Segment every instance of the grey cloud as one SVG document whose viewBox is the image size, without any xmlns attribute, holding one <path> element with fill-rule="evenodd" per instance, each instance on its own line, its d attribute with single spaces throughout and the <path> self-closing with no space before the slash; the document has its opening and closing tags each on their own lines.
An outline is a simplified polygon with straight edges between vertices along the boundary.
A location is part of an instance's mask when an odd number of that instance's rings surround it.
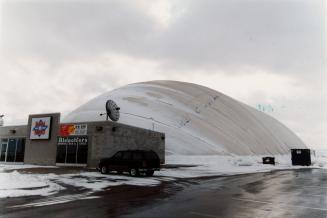
<svg viewBox="0 0 327 218">
<path fill-rule="evenodd" d="M 138 11 L 121 1 L 96 2 L 88 1 L 70 1 L 66 2 L 56 1 L 36 1 L 8 2 L 3 5 L 4 10 L 3 35 L 5 50 L 9 56 L 13 51 L 14 56 L 21 55 L 35 55 L 46 59 L 52 62 L 53 60 L 62 61 L 73 59 L 78 59 L 97 55 L 107 51 L 126 52 L 136 46 L 140 37 L 145 38 L 145 35 L 154 31 L 155 26 L 150 18 L 143 15 Z"/>
<path fill-rule="evenodd" d="M 167 27 L 162 27 L 153 18 L 139 10 L 132 1 L 72 1 L 66 2 L 50 1 L 42 2 L 38 1 L 18 2 L 4 4 L 5 20 L 4 42 L 7 53 L 13 52 L 28 55 L 36 55 L 54 61 L 60 61 L 72 59 L 81 59 L 107 52 L 123 53 L 140 58 L 154 59 L 167 68 L 208 68 L 229 71 L 240 71 L 245 67 L 252 67 L 279 73 L 303 73 L 316 72 L 323 73 L 326 69 L 326 39 L 325 4 L 323 0 L 276 1 L 208 0 L 198 1 L 191 0 L 184 1 L 187 6 L 186 12 Z"/>
<path fill-rule="evenodd" d="M 317 1 L 217 1 L 198 1 L 190 16 L 176 24 L 171 34 L 171 38 L 182 38 L 183 40 L 174 41 L 169 40 L 176 44 L 171 48 L 180 48 L 177 51 L 182 60 L 185 54 L 193 54 L 193 56 L 187 56 L 193 63 L 202 64 L 198 62 L 211 65 L 232 67 L 253 66 L 262 67 L 277 72 L 297 72 L 320 71 L 324 70 L 325 52 L 325 32 L 323 3 L 319 5 Z"/>
</svg>

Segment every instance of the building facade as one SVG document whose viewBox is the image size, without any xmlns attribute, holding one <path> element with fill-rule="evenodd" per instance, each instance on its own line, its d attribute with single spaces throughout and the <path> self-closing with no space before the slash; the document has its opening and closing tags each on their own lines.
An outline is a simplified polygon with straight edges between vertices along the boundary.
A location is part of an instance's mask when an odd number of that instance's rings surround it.
<svg viewBox="0 0 327 218">
<path fill-rule="evenodd" d="M 92 168 L 96 167 L 99 160 L 104 157 L 109 157 L 118 151 L 123 150 L 152 150 L 157 153 L 162 163 L 165 163 L 165 134 L 149 130 L 109 121 L 84 122 L 74 123 L 60 123 L 60 113 L 54 113 L 50 114 L 45 114 L 29 115 L 28 124 L 23 126 L 6 126 L 0 127 L 0 162 L 11 163 L 19 163 L 43 165 L 86 166 Z"/>
</svg>

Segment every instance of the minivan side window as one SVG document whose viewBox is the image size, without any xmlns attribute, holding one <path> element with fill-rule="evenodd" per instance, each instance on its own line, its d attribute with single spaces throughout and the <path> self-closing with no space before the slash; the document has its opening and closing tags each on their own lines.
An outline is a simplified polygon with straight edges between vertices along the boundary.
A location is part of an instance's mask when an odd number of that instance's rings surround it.
<svg viewBox="0 0 327 218">
<path fill-rule="evenodd" d="M 133 155 L 133 160 L 138 161 L 143 159 L 143 156 L 141 152 L 134 152 Z"/>
<path fill-rule="evenodd" d="M 121 159 L 122 155 L 122 152 L 118 152 L 112 157 L 115 159 Z"/>
<path fill-rule="evenodd" d="M 129 151 L 123 153 L 122 161 L 123 160 L 130 160 L 131 158 L 131 152 L 127 152 Z"/>
</svg>

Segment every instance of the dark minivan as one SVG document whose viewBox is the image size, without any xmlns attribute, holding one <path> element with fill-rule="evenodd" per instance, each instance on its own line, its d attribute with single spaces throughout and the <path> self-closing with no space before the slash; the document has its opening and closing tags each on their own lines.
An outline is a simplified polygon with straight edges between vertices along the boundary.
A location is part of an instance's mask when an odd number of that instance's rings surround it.
<svg viewBox="0 0 327 218">
<path fill-rule="evenodd" d="M 155 170 L 160 170 L 160 160 L 158 156 L 154 151 L 134 150 L 125 150 L 123 151 L 119 151 L 109 158 L 102 158 L 99 163 L 98 167 L 99 171 L 103 174 L 109 173 L 111 171 L 116 171 L 119 175 L 123 172 L 128 172 L 132 176 L 138 176 L 142 173 L 148 176 L 152 176 Z"/>
</svg>

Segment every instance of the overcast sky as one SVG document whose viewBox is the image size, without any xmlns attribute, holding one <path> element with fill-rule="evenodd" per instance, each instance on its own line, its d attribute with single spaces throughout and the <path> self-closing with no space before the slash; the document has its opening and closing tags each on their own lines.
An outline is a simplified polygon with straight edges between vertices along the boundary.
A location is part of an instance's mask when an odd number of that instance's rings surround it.
<svg viewBox="0 0 327 218">
<path fill-rule="evenodd" d="M 308 146 L 316 148 L 327 148 L 327 67 L 327 42 L 327 3 L 323 0 L 176 0 L 121 0 L 117 1 L 71 0 L 62 1 L 38 0 L 0 0 L 0 81 L 0 112 L 6 115 L 5 124 L 27 123 L 27 114 L 49 112 L 61 112 L 65 114 L 94 97 L 104 92 L 130 83 L 161 79 L 185 81 L 204 85 L 217 90 L 256 108 L 265 108 L 265 112 L 284 123 L 303 139 Z"/>
</svg>

